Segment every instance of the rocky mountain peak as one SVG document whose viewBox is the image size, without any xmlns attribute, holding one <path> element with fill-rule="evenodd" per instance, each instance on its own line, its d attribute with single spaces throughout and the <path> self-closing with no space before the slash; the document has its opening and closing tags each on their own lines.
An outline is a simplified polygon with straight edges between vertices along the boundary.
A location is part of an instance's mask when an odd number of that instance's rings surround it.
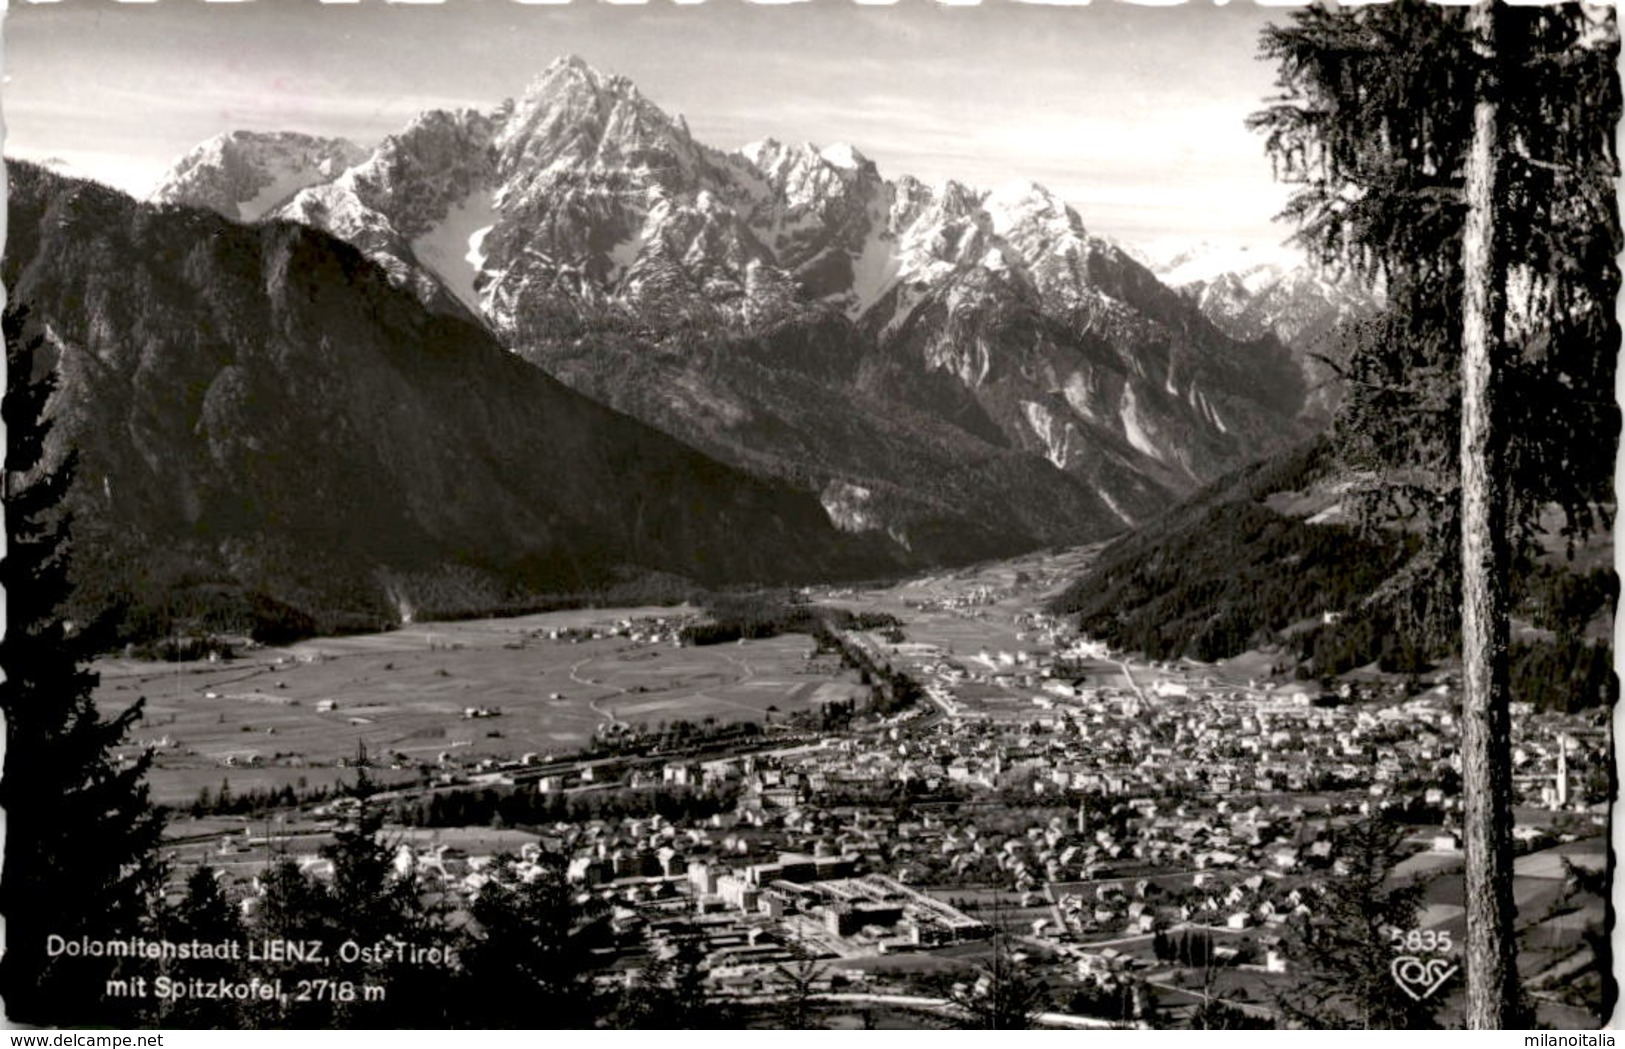
<svg viewBox="0 0 1625 1049">
<path fill-rule="evenodd" d="M 1004 532 L 1005 478 L 1035 470 L 1078 487 L 1049 501 L 1018 495 L 1024 528 L 1046 540 L 1081 535 L 1070 522 L 1139 520 L 1194 484 L 1292 434 L 1303 383 L 1279 346 L 1243 346 L 1124 251 L 1089 231 L 1078 212 L 1050 189 L 1026 179 L 986 191 L 950 179 L 931 186 L 904 174 L 890 181 L 853 145 L 766 138 L 728 154 L 693 140 L 686 124 L 645 98 L 631 82 L 565 55 L 532 80 L 518 99 L 490 113 L 427 113 L 341 177 L 306 190 L 285 216 L 320 226 L 355 244 L 425 302 L 459 305 L 516 350 L 585 391 L 737 463 L 758 463 L 799 483 L 851 485 L 873 492 L 872 519 L 916 546 L 928 520 L 974 503 L 990 537 Z M 934 479 L 956 469 L 960 480 L 938 490 Z M 1002 463 L 981 473 L 951 463 Z M 878 391 L 857 396 L 859 376 Z"/>
<path fill-rule="evenodd" d="M 830 163 L 842 168 L 850 170 L 857 170 L 867 165 L 872 167 L 872 162 L 851 145 L 843 142 L 839 142 L 829 145 L 820 151 L 820 156 Z"/>
<path fill-rule="evenodd" d="M 1004 184 L 988 193 L 981 203 L 993 233 L 1009 242 L 1026 256 L 1036 258 L 1078 249 L 1085 245 L 1088 234 L 1078 213 L 1046 187 L 1030 180 Z"/>
<path fill-rule="evenodd" d="M 367 155 L 365 150 L 347 139 L 315 136 L 293 132 L 260 132 L 240 130 L 214 135 L 187 152 L 163 176 L 149 199 L 155 203 L 176 203 L 207 207 L 235 221 L 256 221 L 300 189 L 328 181 Z"/>
<path fill-rule="evenodd" d="M 786 143 L 770 137 L 745 145 L 737 152 L 769 178 L 780 179 L 788 171 L 824 170 L 841 174 L 848 180 L 861 172 L 876 170 L 873 162 L 848 144 L 836 143 L 822 148 L 811 142 Z"/>
<path fill-rule="evenodd" d="M 515 178 L 563 170 L 615 171 L 675 165 L 686 172 L 695 167 L 697 149 L 683 120 L 675 119 L 644 98 L 629 78 L 601 73 L 574 54 L 553 62 L 531 82 L 506 119 L 496 141 L 505 175 Z"/>
</svg>

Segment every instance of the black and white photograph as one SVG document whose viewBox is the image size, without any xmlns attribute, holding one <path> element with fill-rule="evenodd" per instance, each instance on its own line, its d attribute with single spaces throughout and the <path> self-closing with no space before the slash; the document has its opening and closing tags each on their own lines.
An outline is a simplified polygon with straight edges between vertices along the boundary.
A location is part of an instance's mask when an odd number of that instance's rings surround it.
<svg viewBox="0 0 1625 1049">
<path fill-rule="evenodd" d="M 14 0 L 4 12 L 4 637 L 0 998 L 9 1027 L 129 1030 L 1527 1030 L 1524 1045 L 1613 1045 L 1614 524 L 1618 440 L 1620 35 L 1613 5 L 1389 2 L 1349 6 L 809 0 L 799 2 Z"/>
</svg>

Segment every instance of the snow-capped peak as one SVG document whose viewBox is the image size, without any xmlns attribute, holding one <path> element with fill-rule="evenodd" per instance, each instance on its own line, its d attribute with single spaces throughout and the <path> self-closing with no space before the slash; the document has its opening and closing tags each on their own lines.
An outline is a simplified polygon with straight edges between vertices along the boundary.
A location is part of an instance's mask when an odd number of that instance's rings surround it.
<svg viewBox="0 0 1625 1049">
<path fill-rule="evenodd" d="M 532 82 L 532 86 L 552 81 L 563 76 L 575 77 L 595 86 L 602 86 L 609 79 L 577 54 L 571 53 L 555 57 Z"/>
<path fill-rule="evenodd" d="M 159 203 L 178 203 L 211 208 L 236 221 L 256 221 L 300 189 L 330 180 L 365 156 L 367 152 L 349 140 L 288 132 L 266 133 L 239 130 L 218 134 L 199 144 L 182 157 L 160 180 L 150 199 Z"/>
<path fill-rule="evenodd" d="M 619 170 L 639 164 L 671 165 L 688 172 L 700 161 L 685 121 L 670 116 L 643 97 L 629 79 L 619 75 L 605 75 L 573 55 L 555 61 L 529 85 L 510 113 L 502 118 L 503 127 L 496 139 L 504 172 L 534 176 L 548 170 L 589 168 Z"/>
<path fill-rule="evenodd" d="M 847 169 L 855 170 L 869 163 L 868 159 L 849 144 L 844 142 L 831 144 L 819 151 L 819 155 L 826 161 L 839 167 Z"/>
<path fill-rule="evenodd" d="M 1193 246 L 1188 244 L 1164 256 L 1162 262 L 1151 267 L 1163 282 L 1172 287 L 1182 287 L 1197 283 L 1206 283 L 1226 274 L 1235 274 L 1242 277 L 1265 270 L 1273 270 L 1277 276 L 1303 263 L 1302 255 L 1290 248 L 1271 244 L 1240 243 L 1225 245 L 1204 241 Z"/>
<path fill-rule="evenodd" d="M 782 147 L 780 142 L 776 138 L 769 137 L 748 142 L 738 150 L 739 154 L 758 166 L 762 164 L 763 158 L 777 153 Z"/>
</svg>

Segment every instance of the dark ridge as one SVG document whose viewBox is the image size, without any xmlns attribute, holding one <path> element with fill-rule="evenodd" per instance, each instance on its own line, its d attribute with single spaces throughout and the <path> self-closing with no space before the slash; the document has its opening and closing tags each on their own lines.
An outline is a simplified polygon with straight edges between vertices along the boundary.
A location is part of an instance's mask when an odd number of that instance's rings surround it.
<svg viewBox="0 0 1625 1049">
<path fill-rule="evenodd" d="M 92 611 L 118 603 L 149 629 L 205 608 L 221 619 L 222 595 L 237 595 L 245 619 L 256 606 L 290 609 L 282 618 L 306 616 L 320 629 L 377 627 L 418 606 L 464 611 L 526 604 L 527 598 L 610 588 L 661 572 L 703 585 L 783 583 L 883 573 L 895 566 L 881 545 L 836 532 L 814 496 L 742 473 L 572 390 L 502 349 L 480 326 L 426 309 L 350 245 L 293 223 L 240 226 L 203 209 L 142 205 L 112 190 L 13 161 L 4 281 L 60 376 L 52 444 L 79 452 L 73 494 L 80 603 Z"/>
</svg>

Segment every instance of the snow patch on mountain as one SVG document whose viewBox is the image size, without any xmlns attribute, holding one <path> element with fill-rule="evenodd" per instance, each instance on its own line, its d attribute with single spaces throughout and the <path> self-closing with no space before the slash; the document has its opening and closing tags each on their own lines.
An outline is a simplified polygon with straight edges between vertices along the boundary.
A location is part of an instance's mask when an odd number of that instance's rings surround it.
<svg viewBox="0 0 1625 1049">
<path fill-rule="evenodd" d="M 411 250 L 419 261 L 434 271 L 457 298 L 477 313 L 481 309 L 480 296 L 475 287 L 484 264 L 483 244 L 486 238 L 500 217 L 488 189 L 482 188 L 469 193 L 449 209 L 447 215 L 422 235 L 410 241 Z"/>
<path fill-rule="evenodd" d="M 247 222 L 257 221 L 277 205 L 310 184 L 310 171 L 292 167 L 270 170 L 272 180 L 250 199 L 239 203 L 237 209 L 241 220 Z"/>
<path fill-rule="evenodd" d="M 1001 184 L 986 195 L 981 202 L 981 209 L 988 219 L 990 229 L 995 236 L 1006 237 L 1019 226 L 1031 220 L 1035 214 L 1041 215 L 1050 210 L 1052 199 L 1043 187 L 1029 180 L 1020 180 Z"/>
<path fill-rule="evenodd" d="M 831 480 L 820 493 L 820 501 L 831 522 L 836 528 L 849 533 L 860 533 L 885 527 L 885 522 L 877 518 L 871 509 L 872 491 L 867 487 L 837 480 Z"/>
<path fill-rule="evenodd" d="M 871 216 L 870 226 L 862 247 L 852 261 L 851 301 L 846 311 L 850 317 L 856 318 L 867 312 L 892 286 L 902 269 L 902 260 L 898 254 L 895 236 L 886 230 L 880 216 Z"/>
<path fill-rule="evenodd" d="M 329 181 L 365 156 L 366 151 L 349 140 L 286 132 L 271 133 L 236 131 L 213 136 L 186 153 L 160 179 L 149 199 L 155 202 L 207 207 L 235 221 L 255 222 L 301 189 Z"/>
<path fill-rule="evenodd" d="M 1065 469 L 1068 463 L 1071 441 L 1075 431 L 1071 423 L 1060 420 L 1044 405 L 1031 401 L 1022 401 L 1021 405 L 1029 425 L 1044 445 L 1046 459 L 1059 469 Z"/>
<path fill-rule="evenodd" d="M 1341 503 L 1335 503 L 1306 519 L 1306 524 L 1315 525 L 1342 523 L 1346 517 Z"/>
<path fill-rule="evenodd" d="M 1102 500 L 1112 512 L 1116 516 L 1127 526 L 1134 526 L 1136 522 L 1134 517 L 1123 509 L 1107 488 L 1103 486 L 1097 491 Z"/>
<path fill-rule="evenodd" d="M 865 163 L 867 158 L 863 157 L 854 147 L 846 143 L 834 143 L 819 151 L 820 157 L 835 166 L 851 170 L 855 170 Z"/>
<path fill-rule="evenodd" d="M 1266 280 L 1270 268 L 1282 273 L 1303 264 L 1304 260 L 1301 251 L 1283 246 L 1238 244 L 1234 245 L 1219 245 L 1207 240 L 1194 245 L 1182 244 L 1175 248 L 1170 245 L 1162 246 L 1167 253 L 1159 256 L 1155 247 L 1144 254 L 1159 260 L 1148 266 L 1165 284 L 1176 288 L 1198 282 L 1206 283 L 1226 274 L 1255 274 L 1265 270 L 1255 279 Z"/>
<path fill-rule="evenodd" d="M 632 236 L 614 245 L 607 254 L 612 267 L 608 278 L 611 284 L 619 281 L 631 268 L 643 251 L 647 241 L 647 227 L 640 227 Z"/>
<path fill-rule="evenodd" d="M 1091 378 L 1082 371 L 1073 371 L 1067 377 L 1062 386 L 1062 395 L 1073 412 L 1086 421 L 1098 424 L 1103 421 L 1093 402 L 1095 391 Z"/>
<path fill-rule="evenodd" d="M 1162 460 L 1165 453 L 1147 431 L 1143 423 L 1132 385 L 1124 385 L 1120 408 L 1120 415 L 1124 436 L 1134 448 L 1153 459 Z"/>
<path fill-rule="evenodd" d="M 477 271 L 483 268 L 487 254 L 485 248 L 485 241 L 495 225 L 489 225 L 476 230 L 469 238 L 469 250 L 464 259 L 471 267 Z"/>
</svg>

